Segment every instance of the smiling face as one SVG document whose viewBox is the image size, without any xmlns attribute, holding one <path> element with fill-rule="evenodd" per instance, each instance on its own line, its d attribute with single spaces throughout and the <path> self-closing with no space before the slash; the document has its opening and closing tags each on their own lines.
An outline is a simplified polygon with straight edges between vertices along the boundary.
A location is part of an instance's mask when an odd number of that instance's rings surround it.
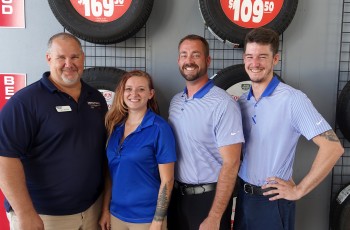
<svg viewBox="0 0 350 230">
<path fill-rule="evenodd" d="M 143 111 L 147 110 L 147 104 L 150 99 L 154 96 L 154 90 L 150 88 L 148 80 L 144 77 L 136 76 L 132 76 L 126 81 L 124 89 L 124 94 L 123 98 L 124 102 L 128 108 L 129 111 Z"/>
<path fill-rule="evenodd" d="M 62 87 L 74 87 L 80 84 L 80 76 L 82 75 L 84 66 L 84 54 L 79 45 L 74 39 L 70 38 L 65 38 L 59 37 L 53 40 L 50 48 L 46 55 L 46 58 L 50 68 L 50 77 L 53 82 L 58 85 Z"/>
<path fill-rule="evenodd" d="M 200 40 L 184 40 L 179 47 L 179 52 L 178 63 L 180 72 L 183 77 L 188 81 L 195 81 L 205 76 L 207 79 L 207 69 L 210 63 L 210 57 L 205 55 L 204 46 Z"/>
<path fill-rule="evenodd" d="M 271 49 L 271 45 L 267 45 L 259 44 L 254 42 L 252 43 L 247 43 L 245 48 L 244 59 L 245 69 L 249 76 L 252 82 L 260 84 L 269 83 L 273 76 L 273 70 L 274 66 L 278 63 L 279 59 L 279 54 L 274 55 Z"/>
</svg>

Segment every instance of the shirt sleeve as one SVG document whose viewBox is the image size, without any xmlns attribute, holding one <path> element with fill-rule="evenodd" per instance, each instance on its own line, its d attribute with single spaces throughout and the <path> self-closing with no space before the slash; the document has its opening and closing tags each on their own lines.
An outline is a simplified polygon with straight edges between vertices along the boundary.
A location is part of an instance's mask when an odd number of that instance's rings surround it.
<svg viewBox="0 0 350 230">
<path fill-rule="evenodd" d="M 215 132 L 216 140 L 218 147 L 220 147 L 233 144 L 242 143 L 244 142 L 244 137 L 242 127 L 242 121 L 241 112 L 238 103 L 232 99 L 228 100 L 222 100 L 222 102 L 218 104 L 214 117 L 215 117 Z"/>
<path fill-rule="evenodd" d="M 300 91 L 296 91 L 296 93 L 292 96 L 295 97 L 291 101 L 292 123 L 296 130 L 301 134 L 308 140 L 309 140 L 318 135 L 333 128 L 329 124 L 316 109 L 309 98 L 305 94 Z"/>
<path fill-rule="evenodd" d="M 172 130 L 169 124 L 165 121 L 159 123 L 159 131 L 157 137 L 156 155 L 157 161 L 160 164 L 170 163 L 176 161 L 176 155 L 175 138 Z"/>
<path fill-rule="evenodd" d="M 25 157 L 33 142 L 33 137 L 35 132 L 35 128 L 33 116 L 29 110 L 25 106 L 22 102 L 13 96 L 5 105 L 2 109 L 0 113 L 0 155 L 6 157 L 21 158 Z"/>
</svg>

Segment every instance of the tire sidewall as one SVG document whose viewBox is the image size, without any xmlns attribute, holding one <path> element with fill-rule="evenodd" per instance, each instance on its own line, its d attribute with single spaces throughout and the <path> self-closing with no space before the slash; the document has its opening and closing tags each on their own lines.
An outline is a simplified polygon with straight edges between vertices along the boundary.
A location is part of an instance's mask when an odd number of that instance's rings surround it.
<svg viewBox="0 0 350 230">
<path fill-rule="evenodd" d="M 51 9 L 57 20 L 71 33 L 84 40 L 95 43 L 104 44 L 117 43 L 123 41 L 137 33 L 147 21 L 150 15 L 153 5 L 154 0 L 132 1 L 132 2 L 128 10 L 119 18 L 113 21 L 105 23 L 99 23 L 91 21 L 85 18 L 78 13 L 70 2 L 69 0 L 48 0 Z"/>
<path fill-rule="evenodd" d="M 112 105 L 115 93 L 116 88 L 121 79 L 123 75 L 126 71 L 117 68 L 111 67 L 96 67 L 92 68 L 89 68 L 84 70 L 82 77 L 82 80 L 94 88 L 100 91 L 105 98 L 109 109 L 111 105 Z"/>
<path fill-rule="evenodd" d="M 214 35 L 220 40 L 224 42 L 233 43 L 237 47 L 242 47 L 246 34 L 253 28 L 245 28 L 238 25 L 229 20 L 226 16 L 221 7 L 220 0 L 199 0 L 199 6 L 201 14 L 205 24 Z M 278 34 L 282 34 L 291 22 L 295 14 L 298 4 L 298 0 L 284 0 L 283 6 L 277 16 L 271 21 L 263 27 L 274 29 Z"/>
<path fill-rule="evenodd" d="M 350 111 L 350 82 L 349 80 L 342 90 L 339 96 L 337 104 L 337 111 L 336 116 L 338 125 L 340 130 L 345 138 L 349 141 L 350 141 L 350 115 L 349 117 Z"/>
<path fill-rule="evenodd" d="M 345 186 L 338 192 L 338 193 L 335 199 L 333 200 L 331 210 L 331 218 L 330 223 L 331 221 L 331 229 L 334 230 L 345 230 L 349 229 L 350 225 L 350 220 L 349 216 L 350 212 L 350 198 L 349 194 L 350 188 L 350 184 L 349 184 Z M 343 192 L 342 199 L 340 199 L 340 197 Z"/>
<path fill-rule="evenodd" d="M 249 77 L 245 70 L 244 65 L 245 64 L 239 64 L 237 65 L 233 65 L 225 68 L 221 70 L 212 77 L 212 79 L 215 85 L 225 90 L 226 91 L 236 100 L 244 93 L 248 91 L 251 85 L 251 82 Z"/>
<path fill-rule="evenodd" d="M 238 100 L 241 95 L 246 92 L 248 92 L 252 84 L 250 78 L 245 69 L 245 65 L 243 64 L 235 64 L 237 65 L 232 65 L 225 68 L 221 70 L 213 76 L 211 78 L 216 86 L 217 86 L 223 89 L 229 93 L 235 100 Z M 278 76 L 277 77 L 280 81 L 284 83 L 283 79 L 277 74 L 274 71 L 274 76 Z"/>
</svg>

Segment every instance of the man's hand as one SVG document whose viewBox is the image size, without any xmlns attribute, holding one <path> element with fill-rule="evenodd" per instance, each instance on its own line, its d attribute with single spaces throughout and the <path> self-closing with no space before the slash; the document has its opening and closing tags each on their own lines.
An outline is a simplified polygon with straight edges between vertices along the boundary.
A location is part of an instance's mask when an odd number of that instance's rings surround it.
<svg viewBox="0 0 350 230">
<path fill-rule="evenodd" d="M 275 188 L 263 194 L 263 195 L 267 196 L 268 195 L 275 195 L 272 197 L 268 199 L 272 201 L 280 199 L 293 200 L 297 200 L 301 198 L 301 196 L 298 191 L 298 187 L 297 186 L 291 178 L 289 181 L 286 181 L 277 177 L 269 177 L 271 178 L 267 178 L 267 184 L 262 186 L 262 189 L 271 188 Z"/>
<path fill-rule="evenodd" d="M 28 213 L 21 216 L 17 216 L 18 220 L 18 224 L 19 230 L 44 230 L 44 224 L 42 220 L 37 213 L 29 214 Z"/>
<path fill-rule="evenodd" d="M 220 229 L 220 225 L 221 219 L 219 218 L 207 217 L 201 224 L 199 230 L 218 230 Z"/>
</svg>

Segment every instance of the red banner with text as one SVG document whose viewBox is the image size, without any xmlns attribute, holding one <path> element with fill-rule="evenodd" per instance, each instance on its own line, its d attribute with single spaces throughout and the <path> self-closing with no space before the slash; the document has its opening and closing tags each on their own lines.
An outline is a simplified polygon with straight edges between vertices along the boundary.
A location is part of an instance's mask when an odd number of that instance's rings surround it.
<svg viewBox="0 0 350 230">
<path fill-rule="evenodd" d="M 0 27 L 15 28 L 24 28 L 25 26 L 24 5 L 24 0 L 0 0 Z"/>
<path fill-rule="evenodd" d="M 26 74 L 14 73 L 0 73 L 0 110 L 5 104 L 17 91 L 26 86 Z"/>
<path fill-rule="evenodd" d="M 26 86 L 26 74 L 22 74 L 0 73 L 0 110 L 10 98 L 10 97 L 14 95 L 17 91 Z M 4 207 L 4 197 L 1 191 L 0 192 L 0 229 L 3 230 L 9 230 L 9 226 Z"/>
</svg>

